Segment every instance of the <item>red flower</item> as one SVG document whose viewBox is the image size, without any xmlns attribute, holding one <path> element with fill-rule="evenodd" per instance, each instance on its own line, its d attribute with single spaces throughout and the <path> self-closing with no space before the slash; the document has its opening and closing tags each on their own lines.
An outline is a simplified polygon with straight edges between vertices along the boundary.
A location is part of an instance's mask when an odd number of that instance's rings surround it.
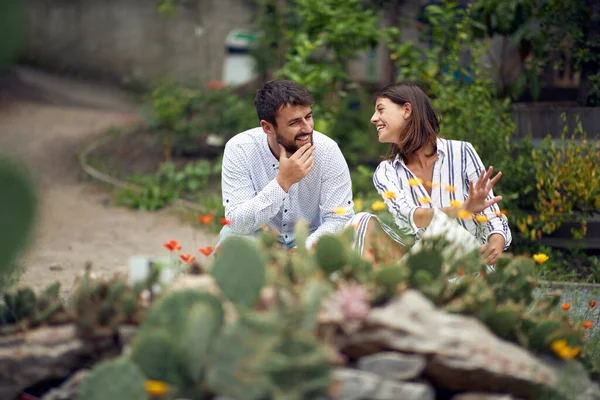
<svg viewBox="0 0 600 400">
<path fill-rule="evenodd" d="M 585 329 L 591 328 L 593 325 L 593 323 L 591 321 L 587 320 L 583 322 L 582 325 Z"/>
<path fill-rule="evenodd" d="M 200 247 L 199 252 L 206 256 L 209 256 L 213 251 L 214 250 L 213 247 L 207 246 L 208 247 L 201 248 Z"/>
<path fill-rule="evenodd" d="M 184 255 L 180 255 L 180 257 L 184 262 L 189 264 L 189 263 L 193 262 L 196 258 L 190 254 L 182 254 Z"/>
<path fill-rule="evenodd" d="M 224 217 L 221 217 L 220 220 L 220 224 L 224 226 L 226 225 L 230 225 L 231 224 L 231 220 L 230 222 L 227 218 Z"/>
<path fill-rule="evenodd" d="M 588 303 L 591 308 L 594 308 L 596 306 L 596 302 L 595 301 L 591 301 Z"/>
<path fill-rule="evenodd" d="M 202 224 L 209 224 L 214 218 L 215 217 L 211 214 L 205 214 L 207 215 L 202 215 L 198 217 L 198 221 Z"/>
<path fill-rule="evenodd" d="M 565 303 L 560 306 L 564 311 L 568 311 L 570 309 L 571 305 L 569 303 Z"/>
<path fill-rule="evenodd" d="M 227 84 L 224 82 L 220 80 L 211 80 L 210 82 L 209 80 L 208 87 L 211 89 L 223 89 L 227 87 Z"/>
<path fill-rule="evenodd" d="M 168 242 L 163 244 L 169 251 L 177 251 L 181 250 L 181 247 L 177 240 L 169 240 Z"/>
</svg>

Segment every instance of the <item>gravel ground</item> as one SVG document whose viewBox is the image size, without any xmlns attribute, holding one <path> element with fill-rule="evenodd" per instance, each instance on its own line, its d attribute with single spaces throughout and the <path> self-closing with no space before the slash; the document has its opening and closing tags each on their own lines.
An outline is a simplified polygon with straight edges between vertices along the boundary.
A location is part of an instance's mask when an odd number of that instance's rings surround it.
<svg viewBox="0 0 600 400">
<path fill-rule="evenodd" d="M 161 244 L 169 239 L 180 240 L 184 251 L 198 255 L 197 248 L 216 244 L 216 236 L 185 223 L 172 211 L 140 212 L 111 205 L 109 194 L 103 187 L 84 176 L 77 163 L 76 152 L 110 127 L 121 127 L 138 122 L 138 116 L 129 111 L 123 112 L 98 108 L 56 104 L 38 96 L 29 96 L 9 85 L 0 86 L 0 152 L 20 157 L 30 168 L 41 192 L 41 213 L 34 240 L 22 258 L 24 270 L 20 283 L 39 289 L 57 280 L 61 282 L 64 289 L 70 288 L 77 273 L 82 270 L 87 261 L 91 261 L 95 271 L 105 275 L 126 271 L 129 257 L 135 255 L 164 256 L 166 251 Z"/>
</svg>

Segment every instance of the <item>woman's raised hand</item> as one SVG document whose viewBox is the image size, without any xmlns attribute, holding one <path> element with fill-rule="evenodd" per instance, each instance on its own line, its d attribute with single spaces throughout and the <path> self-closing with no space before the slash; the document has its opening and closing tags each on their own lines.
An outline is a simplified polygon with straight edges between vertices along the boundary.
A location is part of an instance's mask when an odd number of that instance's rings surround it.
<svg viewBox="0 0 600 400">
<path fill-rule="evenodd" d="M 502 172 L 499 172 L 491 179 L 493 171 L 493 166 L 490 166 L 487 171 L 483 171 L 480 175 L 474 185 L 472 181 L 469 182 L 469 196 L 463 204 L 464 209 L 473 214 L 478 213 L 502 200 L 502 196 L 496 196 L 489 200 L 486 199 L 493 187 L 498 181 L 502 175 Z"/>
</svg>

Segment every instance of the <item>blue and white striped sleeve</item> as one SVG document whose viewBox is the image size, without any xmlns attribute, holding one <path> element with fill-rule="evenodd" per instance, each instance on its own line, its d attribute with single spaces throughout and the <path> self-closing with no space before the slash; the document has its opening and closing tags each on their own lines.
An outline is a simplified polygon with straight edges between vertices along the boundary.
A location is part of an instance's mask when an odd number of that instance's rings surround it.
<svg viewBox="0 0 600 400">
<path fill-rule="evenodd" d="M 243 150 L 239 145 L 226 144 L 222 164 L 222 197 L 225 210 L 225 216 L 231 223 L 230 227 L 234 233 L 245 235 L 255 232 L 265 225 L 279 212 L 284 200 L 288 195 L 274 178 L 258 194 L 255 190 L 250 172 L 253 165 L 251 160 L 247 160 Z"/>
<path fill-rule="evenodd" d="M 421 230 L 416 225 L 414 219 L 414 214 L 418 206 L 411 201 L 410 193 L 405 192 L 404 187 L 399 179 L 393 166 L 390 162 L 386 161 L 380 163 L 375 172 L 373 178 L 374 185 L 377 191 L 383 198 L 384 203 L 392 214 L 397 225 L 401 232 L 410 235 L 415 235 Z M 393 198 L 388 198 L 388 196 L 384 196 L 385 192 L 394 192 Z M 405 190 L 411 190 L 407 185 Z"/>
<path fill-rule="evenodd" d="M 512 241 L 512 236 L 506 216 L 500 214 L 500 210 L 497 204 L 495 204 L 483 210 L 483 214 L 488 218 L 488 238 L 493 234 L 501 234 L 505 240 L 505 246 L 504 250 L 506 250 Z M 465 154 L 463 155 L 466 159 L 466 169 L 467 189 L 469 182 L 475 182 L 483 171 L 486 169 L 475 149 L 470 143 L 465 143 L 464 150 Z M 486 198 L 489 200 L 495 196 L 492 189 Z"/>
</svg>

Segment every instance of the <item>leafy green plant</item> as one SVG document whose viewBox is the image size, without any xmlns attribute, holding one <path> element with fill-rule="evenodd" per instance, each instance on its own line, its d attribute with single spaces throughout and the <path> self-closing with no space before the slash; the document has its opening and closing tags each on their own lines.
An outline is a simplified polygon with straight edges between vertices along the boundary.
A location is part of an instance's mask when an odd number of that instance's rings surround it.
<svg viewBox="0 0 600 400">
<path fill-rule="evenodd" d="M 580 224 L 580 228 L 572 231 L 575 238 L 581 238 L 585 236 L 587 219 L 600 211 L 600 154 L 595 143 L 588 140 L 579 119 L 576 117 L 574 132 L 568 137 L 569 130 L 568 125 L 564 127 L 559 147 L 549 136 L 544 140 L 539 149 L 535 149 L 532 154 L 533 162 L 536 173 L 537 200 L 535 206 L 539 215 L 529 226 L 530 231 L 534 230 L 538 237 L 542 234 L 551 234 L 567 220 L 575 220 Z M 562 118 L 566 123 L 566 118 L 563 112 Z"/>
<path fill-rule="evenodd" d="M 129 189 L 120 190 L 117 194 L 117 203 L 131 208 L 143 210 L 156 210 L 164 207 L 172 203 L 178 198 L 185 195 L 192 196 L 205 187 L 209 181 L 210 177 L 214 176 L 214 168 L 208 160 L 201 160 L 192 163 L 188 163 L 181 169 L 177 170 L 175 163 L 162 163 L 155 175 L 145 175 L 141 174 L 129 176 L 129 180 L 133 183 L 141 187 L 141 191 L 136 191 Z"/>
</svg>

